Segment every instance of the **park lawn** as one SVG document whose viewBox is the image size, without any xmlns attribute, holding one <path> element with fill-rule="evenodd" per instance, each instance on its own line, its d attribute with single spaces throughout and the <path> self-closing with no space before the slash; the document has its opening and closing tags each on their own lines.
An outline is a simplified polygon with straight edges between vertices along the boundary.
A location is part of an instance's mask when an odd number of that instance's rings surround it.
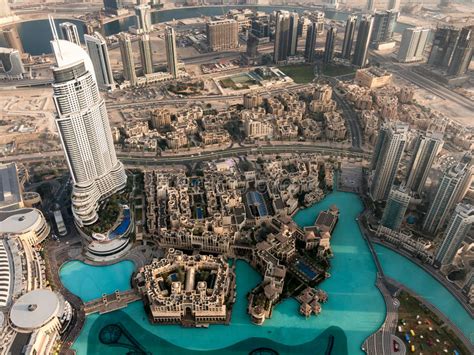
<svg viewBox="0 0 474 355">
<path fill-rule="evenodd" d="M 326 64 L 322 66 L 321 70 L 322 74 L 326 76 L 333 77 L 344 75 L 352 74 L 356 72 L 354 68 L 342 65 L 334 64 Z"/>
<path fill-rule="evenodd" d="M 314 78 L 314 65 L 308 64 L 300 64 L 296 65 L 290 65 L 277 67 L 285 74 L 293 79 L 295 83 L 302 84 L 311 82 Z"/>
</svg>

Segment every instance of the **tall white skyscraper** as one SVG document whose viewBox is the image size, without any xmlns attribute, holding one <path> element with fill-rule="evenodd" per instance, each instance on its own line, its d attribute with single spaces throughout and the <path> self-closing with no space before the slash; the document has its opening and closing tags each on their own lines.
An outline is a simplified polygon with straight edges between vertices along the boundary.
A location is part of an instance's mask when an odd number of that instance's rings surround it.
<svg viewBox="0 0 474 355">
<path fill-rule="evenodd" d="M 78 45 L 79 47 L 81 44 L 79 34 L 76 25 L 70 22 L 64 22 L 59 25 L 62 36 L 63 39 L 69 41 Z"/>
<path fill-rule="evenodd" d="M 94 72 L 94 67 L 90 58 L 82 48 L 71 42 L 58 39 L 54 28 L 55 39 L 51 43 L 56 60 L 56 65 L 53 69 L 54 81 L 52 85 L 53 89 L 53 99 L 57 113 L 55 121 L 73 182 L 72 201 L 72 209 L 78 226 L 90 225 L 96 222 L 98 218 L 98 210 L 100 201 L 125 187 L 127 178 L 122 163 L 117 160 L 104 99 L 100 96 Z"/>
<path fill-rule="evenodd" d="M 123 71 L 123 75 L 125 79 L 129 81 L 132 86 L 135 86 L 137 83 L 137 78 L 135 70 L 135 63 L 134 61 L 132 45 L 130 37 L 127 33 L 120 33 L 119 38 L 119 42 L 122 61 Z"/>
<path fill-rule="evenodd" d="M 166 48 L 167 68 L 168 72 L 175 78 L 177 77 L 178 67 L 175 33 L 174 28 L 167 26 L 165 30 L 165 44 Z"/>
<path fill-rule="evenodd" d="M 112 90 L 114 87 L 114 80 L 111 67 L 107 45 L 105 40 L 100 33 L 94 31 L 94 35 L 84 35 L 85 42 L 90 59 L 91 58 L 94 68 L 96 79 L 100 89 L 107 90 Z"/>
<path fill-rule="evenodd" d="M 139 40 L 140 55 L 143 72 L 145 74 L 149 74 L 153 73 L 153 67 L 152 52 L 150 38 L 148 34 L 141 34 Z"/>
<path fill-rule="evenodd" d="M 138 29 L 139 29 L 145 33 L 146 33 L 150 32 L 152 24 L 151 23 L 151 7 L 147 4 L 142 4 L 135 6 L 135 12 L 137 20 L 137 25 Z"/>
<path fill-rule="evenodd" d="M 408 192 L 404 186 L 399 187 L 393 187 L 390 191 L 381 221 L 381 225 L 395 231 L 399 230 L 402 223 L 411 198 Z"/>
<path fill-rule="evenodd" d="M 461 246 L 463 240 L 466 234 L 474 222 L 474 206 L 461 203 L 457 205 L 446 230 L 441 244 L 435 256 L 435 263 L 439 265 L 446 265 L 452 262 L 456 253 Z"/>
<path fill-rule="evenodd" d="M 415 28 L 409 28 L 405 29 L 403 33 L 397 58 L 399 62 L 411 62 L 420 61 L 424 59 L 423 53 L 426 45 L 430 30 L 427 28 L 417 27 Z"/>
<path fill-rule="evenodd" d="M 444 224 L 449 214 L 457 203 L 460 202 L 466 193 L 472 181 L 472 174 L 471 165 L 468 157 L 465 157 L 462 162 L 448 168 L 444 173 L 440 181 L 434 198 L 430 205 L 428 212 L 423 223 L 423 230 L 431 234 L 435 234 Z"/>
<path fill-rule="evenodd" d="M 386 200 L 395 179 L 400 161 L 403 155 L 407 139 L 408 125 L 400 122 L 386 124 L 381 129 L 376 144 L 372 158 L 371 167 L 373 171 L 372 179 L 370 189 L 370 195 L 374 201 L 382 200 Z"/>
<path fill-rule="evenodd" d="M 428 134 L 423 134 L 418 136 L 415 145 L 414 154 L 408 168 L 408 172 L 409 172 L 406 183 L 407 188 L 420 194 L 423 190 L 430 170 L 436 157 L 443 145 L 443 135 L 440 133 L 430 133 Z"/>
</svg>

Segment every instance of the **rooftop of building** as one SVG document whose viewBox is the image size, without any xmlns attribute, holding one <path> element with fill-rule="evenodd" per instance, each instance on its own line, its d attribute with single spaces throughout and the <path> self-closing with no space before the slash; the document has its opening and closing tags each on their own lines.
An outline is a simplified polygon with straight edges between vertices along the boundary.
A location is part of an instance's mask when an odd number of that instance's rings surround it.
<svg viewBox="0 0 474 355">
<path fill-rule="evenodd" d="M 1 233 L 6 233 L 19 234 L 27 232 L 37 224 L 39 220 L 43 218 L 42 214 L 36 209 L 32 208 L 21 208 L 16 210 L 8 211 L 0 211 L 0 229 Z"/>
<path fill-rule="evenodd" d="M 0 164 L 0 209 L 2 209 L 12 205 L 17 204 L 21 202 L 21 195 L 16 166 L 15 162 L 9 164 Z"/>
<path fill-rule="evenodd" d="M 50 290 L 44 289 L 37 289 L 26 294 L 20 297 L 11 308 L 10 315 L 10 319 L 13 326 L 25 330 L 32 330 L 39 329 L 51 320 L 52 318 L 61 314 L 64 307 L 58 294 Z"/>
</svg>

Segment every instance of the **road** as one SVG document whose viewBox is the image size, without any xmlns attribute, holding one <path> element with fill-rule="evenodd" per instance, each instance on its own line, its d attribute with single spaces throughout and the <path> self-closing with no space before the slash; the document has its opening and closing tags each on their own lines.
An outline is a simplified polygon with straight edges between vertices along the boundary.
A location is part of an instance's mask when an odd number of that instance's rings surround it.
<svg viewBox="0 0 474 355">
<path fill-rule="evenodd" d="M 144 106 L 149 107 L 155 105 L 167 105 L 186 104 L 192 102 L 203 102 L 222 101 L 239 99 L 243 99 L 243 93 L 239 94 L 222 96 L 223 95 L 215 95 L 197 96 L 185 98 L 170 98 L 157 101 L 156 99 L 138 100 L 131 102 L 114 103 L 113 101 L 108 101 L 106 105 L 108 109 L 139 108 Z M 311 84 L 295 84 L 297 85 L 287 86 L 283 88 L 277 88 L 267 91 L 267 93 L 262 96 L 267 96 L 280 94 L 284 92 L 290 91 L 294 92 L 308 88 Z"/>
<path fill-rule="evenodd" d="M 353 149 L 362 151 L 361 146 L 363 142 L 363 138 L 361 133 L 361 129 L 359 121 L 357 114 L 351 106 L 347 102 L 338 92 L 335 88 L 337 84 L 337 79 L 335 78 L 327 77 L 326 79 L 330 82 L 333 88 L 333 96 L 339 107 L 343 112 L 343 116 L 345 119 L 351 135 L 351 141 Z"/>
<path fill-rule="evenodd" d="M 270 145 L 258 147 L 254 146 L 247 146 L 200 153 L 193 155 L 159 156 L 143 156 L 143 153 L 127 153 L 118 151 L 117 154 L 120 160 L 127 165 L 138 165 L 143 164 L 145 165 L 176 164 L 197 162 L 207 160 L 230 157 L 254 153 L 271 154 L 296 153 L 316 153 L 342 155 L 354 158 L 362 158 L 368 159 L 371 154 L 351 149 L 341 148 L 336 148 L 327 146 L 292 144 L 282 145 Z M 59 159 L 64 159 L 64 153 L 61 151 L 42 153 L 35 153 L 0 157 L 0 163 L 15 162 L 38 162 Z"/>
<path fill-rule="evenodd" d="M 467 98 L 432 80 L 431 80 L 416 72 L 409 66 L 405 66 L 393 62 L 388 58 L 373 52 L 371 52 L 371 56 L 375 57 L 379 62 L 383 63 L 386 68 L 402 78 L 410 82 L 445 100 L 453 102 L 469 110 L 474 111 L 474 103 Z"/>
</svg>

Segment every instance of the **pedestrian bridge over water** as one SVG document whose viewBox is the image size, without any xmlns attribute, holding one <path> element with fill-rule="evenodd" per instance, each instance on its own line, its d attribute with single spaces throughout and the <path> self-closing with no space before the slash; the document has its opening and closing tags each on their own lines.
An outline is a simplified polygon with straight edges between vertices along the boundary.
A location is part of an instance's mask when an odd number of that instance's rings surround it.
<svg viewBox="0 0 474 355">
<path fill-rule="evenodd" d="M 105 294 L 100 298 L 95 299 L 88 302 L 84 304 L 84 311 L 86 315 L 98 312 L 101 314 L 108 313 L 120 309 L 127 307 L 129 303 L 131 303 L 141 299 L 141 297 L 136 290 L 133 289 L 129 290 L 120 292 L 118 290 L 111 294 Z"/>
</svg>

